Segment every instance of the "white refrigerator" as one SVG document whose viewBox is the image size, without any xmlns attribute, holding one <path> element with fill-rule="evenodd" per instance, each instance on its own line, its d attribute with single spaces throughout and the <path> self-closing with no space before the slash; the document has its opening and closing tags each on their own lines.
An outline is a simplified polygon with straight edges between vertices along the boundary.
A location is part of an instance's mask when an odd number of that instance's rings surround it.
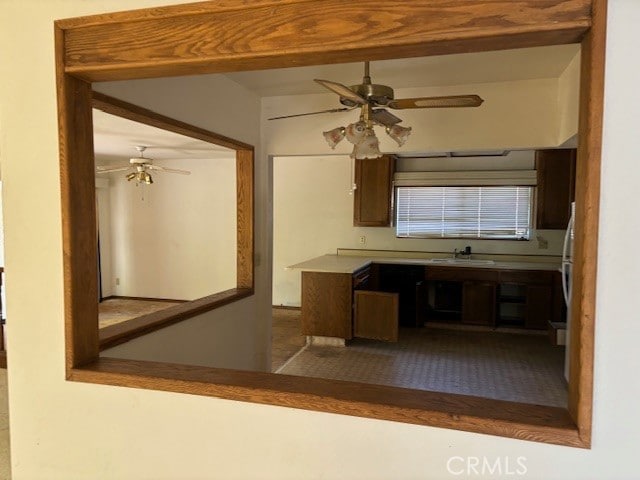
<svg viewBox="0 0 640 480">
<path fill-rule="evenodd" d="M 570 362 L 570 355 L 569 357 L 571 337 L 570 339 L 571 305 L 572 280 L 573 270 L 573 251 L 574 235 L 575 213 L 575 202 L 572 202 L 570 218 L 567 227 L 564 240 L 561 272 L 562 270 L 562 282 L 564 298 L 567 309 L 566 330 L 565 362 L 564 369 L 564 375 L 567 381 L 569 380 Z"/>
</svg>

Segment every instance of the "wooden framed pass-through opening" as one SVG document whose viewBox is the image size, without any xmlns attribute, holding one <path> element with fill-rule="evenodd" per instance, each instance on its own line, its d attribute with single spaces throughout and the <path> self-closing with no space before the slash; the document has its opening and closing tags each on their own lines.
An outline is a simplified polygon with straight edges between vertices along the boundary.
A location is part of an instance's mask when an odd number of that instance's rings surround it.
<svg viewBox="0 0 640 480">
<path fill-rule="evenodd" d="M 383 4 L 369 0 L 347 4 L 338 0 L 259 0 L 248 3 L 242 0 L 228 0 L 221 2 L 206 2 L 62 20 L 55 23 L 59 115 L 64 257 L 67 373 L 69 380 L 180 392 L 441 427 L 586 448 L 591 446 L 594 319 L 606 14 L 606 0 L 417 0 L 403 4 Z M 577 164 L 575 266 L 571 330 L 572 342 L 568 409 L 545 407 L 457 395 L 262 373 L 100 358 L 96 307 L 95 212 L 86 205 L 93 205 L 94 179 L 91 119 L 92 82 L 225 72 L 517 48 L 581 42 L 582 48 L 579 141 Z M 239 261 L 245 262 L 244 288 L 253 288 L 253 176 L 246 175 L 247 200 L 238 252 Z M 250 149 L 239 149 L 239 155 L 250 155 Z"/>
</svg>

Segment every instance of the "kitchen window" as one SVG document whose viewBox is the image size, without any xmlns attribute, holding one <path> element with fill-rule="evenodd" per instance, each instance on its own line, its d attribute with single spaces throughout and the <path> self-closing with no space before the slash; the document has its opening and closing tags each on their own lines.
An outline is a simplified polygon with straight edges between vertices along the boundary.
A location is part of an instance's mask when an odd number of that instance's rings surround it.
<svg viewBox="0 0 640 480">
<path fill-rule="evenodd" d="M 533 186 L 502 186 L 412 186 L 396 188 L 396 236 L 402 238 L 463 238 L 528 240 L 531 229 Z"/>
</svg>

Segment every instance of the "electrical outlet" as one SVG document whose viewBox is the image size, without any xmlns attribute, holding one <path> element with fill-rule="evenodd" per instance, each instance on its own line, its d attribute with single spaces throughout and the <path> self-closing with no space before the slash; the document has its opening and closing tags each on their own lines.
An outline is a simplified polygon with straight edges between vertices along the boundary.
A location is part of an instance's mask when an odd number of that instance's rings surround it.
<svg viewBox="0 0 640 480">
<path fill-rule="evenodd" d="M 366 244 L 366 236 L 363 235 L 359 237 L 359 244 L 363 245 Z"/>
<path fill-rule="evenodd" d="M 115 285 L 118 286 L 120 285 L 120 280 L 121 279 L 117 278 L 115 280 Z"/>
</svg>

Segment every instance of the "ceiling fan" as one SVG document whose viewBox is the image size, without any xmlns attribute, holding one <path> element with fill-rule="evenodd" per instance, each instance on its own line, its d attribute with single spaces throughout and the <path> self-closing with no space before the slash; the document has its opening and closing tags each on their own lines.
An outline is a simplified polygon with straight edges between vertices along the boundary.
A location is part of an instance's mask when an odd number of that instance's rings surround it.
<svg viewBox="0 0 640 480">
<path fill-rule="evenodd" d="M 153 179 L 148 171 L 155 171 L 188 175 L 192 172 L 191 171 L 170 168 L 154 165 L 152 159 L 144 156 L 144 152 L 149 147 L 145 146 L 134 146 L 139 153 L 139 157 L 130 158 L 129 165 L 97 166 L 96 169 L 97 173 L 108 173 L 122 171 L 133 170 L 124 177 L 129 181 L 136 180 L 136 185 L 141 183 L 148 184 L 153 184 Z"/>
<path fill-rule="evenodd" d="M 319 84 L 340 96 L 340 102 L 344 107 L 313 112 L 268 118 L 274 120 L 325 113 L 332 113 L 350 111 L 360 107 L 360 120 L 345 127 L 339 127 L 322 133 L 332 150 L 344 137 L 355 146 L 350 157 L 357 159 L 366 158 L 375 158 L 380 157 L 379 142 L 373 130 L 373 126 L 378 125 L 384 127 L 387 134 L 402 146 L 411 132 L 411 127 L 403 127 L 398 125 L 402 120 L 386 109 L 392 109 L 397 110 L 423 108 L 441 108 L 478 107 L 485 101 L 476 94 L 468 95 L 442 96 L 395 99 L 393 89 L 387 85 L 372 84 L 369 72 L 369 61 L 364 62 L 364 76 L 361 84 L 348 87 L 342 84 L 328 80 L 314 79 Z"/>
</svg>

